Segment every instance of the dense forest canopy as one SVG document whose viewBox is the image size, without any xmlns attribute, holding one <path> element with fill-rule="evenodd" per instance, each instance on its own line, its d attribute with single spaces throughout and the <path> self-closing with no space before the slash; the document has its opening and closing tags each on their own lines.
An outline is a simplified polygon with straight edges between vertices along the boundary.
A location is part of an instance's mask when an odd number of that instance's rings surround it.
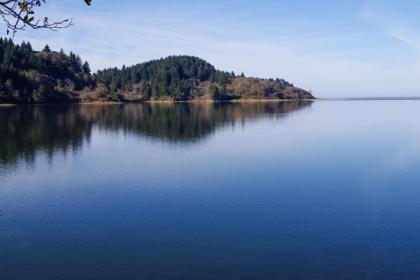
<svg viewBox="0 0 420 280">
<path fill-rule="evenodd" d="M 92 88 L 96 85 L 94 78 L 90 73 L 89 67 L 87 62 L 83 63 L 80 57 L 71 52 L 68 56 L 62 51 L 53 53 L 47 45 L 40 53 L 33 50 L 30 43 L 24 42 L 19 45 L 15 45 L 11 39 L 0 39 L 0 102 L 24 103 L 49 102 L 62 102 L 74 100 L 74 92 L 87 88 Z"/>
<path fill-rule="evenodd" d="M 34 51 L 29 42 L 24 42 L 17 46 L 11 39 L 0 39 L 0 102 L 7 103 L 75 102 L 92 101 L 135 101 L 162 100 L 183 101 L 201 99 L 206 100 L 261 99 L 312 99 L 313 97 L 309 92 L 295 87 L 290 83 L 282 79 L 266 79 L 250 78 L 230 72 L 219 71 L 213 66 L 200 58 L 188 56 L 172 56 L 128 67 L 103 69 L 92 75 L 88 62 L 83 62 L 79 56 L 71 52 L 67 54 L 62 51 L 56 52 L 51 50 L 47 44 L 42 51 Z"/>
</svg>

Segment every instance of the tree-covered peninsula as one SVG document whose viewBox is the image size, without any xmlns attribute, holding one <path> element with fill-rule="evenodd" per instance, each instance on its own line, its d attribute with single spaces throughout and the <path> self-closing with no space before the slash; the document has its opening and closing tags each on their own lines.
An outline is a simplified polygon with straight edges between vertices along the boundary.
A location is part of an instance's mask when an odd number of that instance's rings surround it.
<svg viewBox="0 0 420 280">
<path fill-rule="evenodd" d="M 208 100 L 222 101 L 242 99 L 314 99 L 310 92 L 296 87 L 292 84 L 282 79 L 263 79 L 247 77 L 230 72 L 219 71 L 213 66 L 200 58 L 189 56 L 172 56 L 128 67 L 103 69 L 92 74 L 88 62 L 83 62 L 79 56 L 71 52 L 67 54 L 62 50 L 58 52 L 53 51 L 47 46 L 41 51 L 34 51 L 29 42 L 24 42 L 17 46 L 11 39 L 0 39 L 0 103 L 55 103 L 109 101 L 124 102 L 153 101 L 165 100 L 173 101 Z"/>
</svg>

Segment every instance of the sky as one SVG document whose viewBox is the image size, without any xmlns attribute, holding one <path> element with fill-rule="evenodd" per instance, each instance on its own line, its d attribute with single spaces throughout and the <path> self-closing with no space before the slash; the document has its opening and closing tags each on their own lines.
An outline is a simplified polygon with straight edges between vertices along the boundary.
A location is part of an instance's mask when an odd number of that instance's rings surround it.
<svg viewBox="0 0 420 280">
<path fill-rule="evenodd" d="M 28 30 L 17 34 L 14 41 L 30 41 L 34 48 L 41 48 L 46 44 L 57 50 L 73 51 L 89 62 L 93 70 L 110 67 L 135 64 L 170 55 L 191 55 L 201 57 L 219 69 L 264 78 L 283 78 L 300 87 L 310 90 L 318 97 L 416 96 L 420 96 L 420 11 L 420 2 L 413 0 L 396 1 L 382 0 L 293 0 L 223 0 L 128 0 L 122 1 L 94 0 L 91 7 L 86 6 L 83 0 L 49 0 L 40 14 L 47 13 L 50 19 L 72 18 L 74 23 L 71 28 L 57 32 Z"/>
</svg>

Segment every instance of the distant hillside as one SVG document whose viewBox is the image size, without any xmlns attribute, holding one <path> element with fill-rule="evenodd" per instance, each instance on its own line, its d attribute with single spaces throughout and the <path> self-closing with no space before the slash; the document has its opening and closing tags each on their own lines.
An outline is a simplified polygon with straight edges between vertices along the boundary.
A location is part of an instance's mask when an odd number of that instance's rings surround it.
<svg viewBox="0 0 420 280">
<path fill-rule="evenodd" d="M 77 91 L 87 88 L 95 88 L 96 82 L 91 74 L 87 63 L 82 64 L 80 57 L 72 53 L 67 55 L 62 52 L 53 52 L 47 47 L 41 52 L 37 52 L 33 51 L 30 43 L 23 43 L 20 45 L 16 45 L 10 40 L 0 39 L 0 102 L 21 103 L 54 102 L 70 102 L 77 99 Z"/>
<path fill-rule="evenodd" d="M 308 92 L 295 87 L 287 81 L 280 79 L 268 79 L 247 78 L 242 75 L 238 76 L 233 73 L 218 71 L 212 65 L 201 59 L 195 57 L 185 56 L 171 56 L 166 58 L 152 61 L 120 69 L 114 68 L 98 71 L 96 78 L 98 83 L 102 84 L 112 92 L 117 92 L 118 95 L 129 100 L 134 98 L 145 100 L 179 100 L 202 99 L 229 100 L 242 98 L 265 99 L 310 99 L 314 97 Z"/>
<path fill-rule="evenodd" d="M 10 40 L 0 38 L 0 103 L 41 103 L 70 102 L 105 101 L 121 101 L 125 102 L 159 100 L 185 101 L 192 100 L 214 100 L 218 101 L 240 99 L 313 99 L 310 92 L 295 87 L 290 83 L 282 79 L 268 79 L 248 78 L 242 75 L 216 70 L 212 65 L 199 58 L 188 56 L 173 56 L 128 67 L 107 69 L 99 71 L 95 74 L 90 73 L 89 64 L 73 53 L 68 55 L 63 52 L 52 52 L 47 45 L 41 52 L 34 51 L 29 43 L 24 42 L 20 45 L 16 45 Z"/>
</svg>

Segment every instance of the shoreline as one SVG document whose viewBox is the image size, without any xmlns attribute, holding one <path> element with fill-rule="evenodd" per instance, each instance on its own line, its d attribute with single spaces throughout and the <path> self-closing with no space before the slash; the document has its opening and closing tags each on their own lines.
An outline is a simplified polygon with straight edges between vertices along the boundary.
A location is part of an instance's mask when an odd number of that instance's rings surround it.
<svg viewBox="0 0 420 280">
<path fill-rule="evenodd" d="M 183 101 L 165 100 L 151 100 L 134 102 L 114 101 L 96 101 L 80 102 L 58 103 L 0 103 L 0 107 L 10 107 L 22 105 L 84 105 L 107 105 L 130 104 L 141 104 L 147 103 L 151 104 L 156 103 L 165 104 L 188 103 L 206 104 L 215 103 L 269 103 L 284 102 L 315 101 L 320 99 L 246 99 L 224 100 L 206 100 L 187 100 Z"/>
<path fill-rule="evenodd" d="M 307 101 L 313 101 L 317 99 L 243 99 L 221 100 L 201 99 L 197 99 L 195 100 L 176 101 L 172 100 L 150 100 L 138 102 L 121 102 L 124 103 L 252 103 L 279 102 L 286 102 Z"/>
</svg>

